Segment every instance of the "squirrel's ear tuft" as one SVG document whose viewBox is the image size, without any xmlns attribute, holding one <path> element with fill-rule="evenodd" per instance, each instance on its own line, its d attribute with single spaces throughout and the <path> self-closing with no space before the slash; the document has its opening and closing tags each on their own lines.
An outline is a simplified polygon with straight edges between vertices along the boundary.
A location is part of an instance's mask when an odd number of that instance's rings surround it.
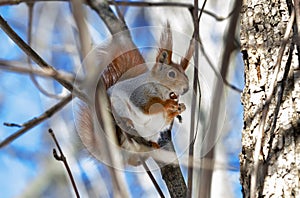
<svg viewBox="0 0 300 198">
<path fill-rule="evenodd" d="M 180 63 L 181 67 L 182 65 L 183 70 L 186 70 L 188 66 L 195 49 L 195 41 L 193 38 L 190 42 L 189 48 L 186 53 L 186 54 L 184 58 L 183 57 Z"/>
<path fill-rule="evenodd" d="M 172 33 L 171 31 L 169 22 L 168 21 L 164 29 L 164 30 L 161 35 L 159 48 L 157 58 L 156 56 L 156 61 L 161 63 L 170 64 L 171 64 L 172 60 L 172 44 L 173 46 L 172 39 Z"/>
</svg>

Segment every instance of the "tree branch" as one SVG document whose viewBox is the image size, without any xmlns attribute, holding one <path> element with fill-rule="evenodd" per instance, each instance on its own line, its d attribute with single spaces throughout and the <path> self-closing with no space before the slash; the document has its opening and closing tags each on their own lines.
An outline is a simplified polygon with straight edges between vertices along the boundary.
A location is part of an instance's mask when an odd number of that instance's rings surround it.
<svg viewBox="0 0 300 198">
<path fill-rule="evenodd" d="M 166 184 L 171 197 L 174 198 L 181 198 L 179 197 L 185 198 L 187 194 L 187 187 L 184 180 L 180 167 L 179 163 L 177 158 L 175 159 L 174 159 L 173 163 L 169 163 L 167 164 L 156 160 L 156 162 L 160 167 L 161 173 L 164 180 Z M 166 132 L 161 133 L 161 137 L 158 141 L 159 146 L 163 149 L 170 152 L 174 153 L 176 156 L 176 154 L 172 140 L 171 135 L 171 130 L 167 130 Z"/>
<path fill-rule="evenodd" d="M 159 2 L 139 1 L 118 1 L 111 0 L 107 1 L 109 5 L 129 6 L 134 7 L 175 7 L 193 9 L 193 4 L 188 3 L 176 2 Z M 17 5 L 21 3 L 44 2 L 44 1 L 51 2 L 67 2 L 70 0 L 0 0 L 0 6 L 9 5 Z M 226 16 L 219 16 L 212 12 L 207 10 L 203 10 L 203 14 L 204 13 L 218 21 L 222 21 L 227 19 L 232 15 L 233 11 L 231 12 Z M 198 8 L 199 11 L 202 11 L 202 10 Z"/>
<path fill-rule="evenodd" d="M 63 79 L 59 79 L 56 77 L 57 71 L 54 67 L 50 65 L 39 56 L 30 46 L 26 44 L 24 40 L 20 37 L 18 35 L 8 24 L 3 18 L 0 14 L 0 26 L 3 31 L 21 48 L 23 52 L 27 54 L 32 60 L 42 68 L 45 69 L 49 70 L 54 74 L 53 77 L 56 80 L 66 88 L 80 98 L 80 99 L 87 100 L 87 97 L 78 90 L 70 83 Z"/>
<path fill-rule="evenodd" d="M 73 75 L 56 70 L 56 72 L 53 72 L 53 70 L 43 69 L 44 70 L 37 69 L 33 69 L 25 67 L 23 65 L 28 63 L 24 63 L 13 61 L 0 60 L 0 69 L 23 74 L 32 74 L 37 75 L 43 77 L 54 78 L 54 76 L 58 79 L 65 80 L 69 82 L 73 82 L 75 79 L 75 77 Z"/>
<path fill-rule="evenodd" d="M 143 166 L 146 171 L 146 172 L 151 180 L 155 188 L 159 194 L 161 198 L 164 198 L 165 197 L 160 187 L 156 181 L 152 173 L 149 169 L 149 168 L 146 163 L 144 159 L 141 158 L 141 161 Z"/>
<path fill-rule="evenodd" d="M 93 9 L 94 9 L 101 18 L 108 28 L 112 35 L 124 31 L 128 30 L 125 24 L 116 17 L 110 7 L 107 1 L 95 0 L 87 0 L 87 4 Z"/>
<path fill-rule="evenodd" d="M 198 77 L 198 66 L 199 56 L 198 43 L 200 39 L 199 36 L 199 21 L 202 14 L 202 11 L 205 6 L 206 2 L 207 1 L 204 1 L 201 12 L 199 18 L 198 17 L 198 0 L 194 0 L 194 9 L 191 10 L 192 17 L 193 21 L 194 30 L 193 39 L 197 40 L 196 41 L 195 43 L 194 60 L 193 83 L 193 93 L 197 96 L 192 98 L 191 105 L 191 116 L 190 127 L 189 144 L 190 142 L 188 153 L 189 157 L 188 166 L 188 182 L 187 180 L 188 192 L 187 197 L 191 198 L 192 194 L 193 175 L 194 163 L 194 150 L 195 136 L 195 132 L 196 112 L 196 105 L 197 99 L 199 99 L 199 107 L 200 109 L 201 97 L 201 89 Z M 197 98 L 198 92 L 199 94 L 199 98 Z M 199 93 L 198 91 L 199 88 Z"/>
<path fill-rule="evenodd" d="M 58 142 L 52 129 L 50 129 L 48 130 L 54 141 L 59 151 L 60 155 L 59 157 L 56 150 L 57 149 L 53 149 L 53 155 L 56 160 L 61 161 L 62 161 L 66 169 L 72 184 L 74 190 L 77 198 L 81 197 L 80 196 L 74 179 L 66 158 L 63 153 L 61 148 Z"/>
<path fill-rule="evenodd" d="M 209 149 L 208 153 L 203 156 L 210 161 L 210 167 L 214 167 L 215 152 L 215 145 L 210 145 L 216 138 L 218 128 L 218 124 L 220 107 L 222 96 L 224 92 L 223 82 L 219 79 L 217 79 L 213 95 L 212 110 L 211 108 L 212 115 L 211 117 L 213 118 L 212 123 L 213 123 L 209 129 L 208 133 L 207 140 L 204 145 L 205 150 Z M 227 31 L 225 36 L 226 40 L 222 56 L 221 65 L 221 77 L 226 78 L 229 67 L 229 63 L 231 54 L 235 48 L 234 45 L 234 40 L 237 27 L 237 24 L 239 17 L 241 5 L 241 0 L 235 0 L 233 7 L 234 12 L 229 22 Z M 205 169 L 200 169 L 200 182 L 199 195 L 206 197 L 211 197 L 211 185 L 213 173 L 213 169 L 209 170 Z"/>
<path fill-rule="evenodd" d="M 27 131 L 36 126 L 45 120 L 51 117 L 54 113 L 58 112 L 58 111 L 72 100 L 72 94 L 69 94 L 68 96 L 63 99 L 58 103 L 46 111 L 41 115 L 38 117 L 32 119 L 25 123 L 20 126 L 24 127 L 11 135 L 1 142 L 0 143 L 0 149 L 7 145 L 19 137 L 27 132 Z"/>
</svg>

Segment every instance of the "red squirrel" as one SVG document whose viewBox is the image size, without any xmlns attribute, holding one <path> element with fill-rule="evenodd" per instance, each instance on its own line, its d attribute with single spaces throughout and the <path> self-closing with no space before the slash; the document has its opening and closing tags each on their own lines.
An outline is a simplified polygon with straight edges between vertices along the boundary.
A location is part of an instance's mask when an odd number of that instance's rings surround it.
<svg viewBox="0 0 300 198">
<path fill-rule="evenodd" d="M 133 137 L 139 138 L 132 138 L 129 143 L 127 139 L 123 134 L 118 132 L 121 147 L 129 150 L 142 151 L 138 145 L 140 143 L 153 148 L 159 148 L 157 143 L 160 133 L 169 128 L 174 118 L 182 113 L 186 108 L 184 104 L 178 102 L 179 96 L 185 94 L 189 88 L 189 81 L 185 72 L 193 53 L 193 46 L 189 48 L 185 56 L 179 64 L 172 62 L 172 33 L 168 22 L 161 35 L 159 49 L 156 58 L 156 62 L 151 69 L 132 77 L 132 75 L 125 75 L 121 68 L 131 68 L 143 63 L 140 53 L 136 50 L 130 51 L 119 56 L 112 61 L 102 73 L 102 77 L 106 86 L 108 97 L 111 105 L 112 113 L 117 125 L 123 132 Z M 88 150 L 94 150 L 91 153 L 95 152 L 97 146 L 94 138 L 92 116 L 86 113 L 82 113 L 82 128 L 79 132 L 82 141 Z M 129 156 L 127 160 L 130 164 L 135 165 L 140 164 L 135 160 Z M 118 78 L 113 78 L 107 73 L 115 72 Z M 135 148 L 132 150 L 132 142 L 134 142 Z M 132 65 L 128 65 L 131 59 Z"/>
</svg>

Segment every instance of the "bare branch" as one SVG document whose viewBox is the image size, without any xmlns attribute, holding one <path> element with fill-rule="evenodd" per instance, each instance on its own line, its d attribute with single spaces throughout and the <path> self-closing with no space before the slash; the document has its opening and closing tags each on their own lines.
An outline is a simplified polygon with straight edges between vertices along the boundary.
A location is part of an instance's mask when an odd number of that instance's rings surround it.
<svg viewBox="0 0 300 198">
<path fill-rule="evenodd" d="M 16 127 L 21 128 L 22 126 L 22 125 L 14 123 L 10 123 L 4 122 L 3 125 L 9 127 Z"/>
<path fill-rule="evenodd" d="M 213 160 L 208 158 L 194 158 L 194 162 L 193 167 L 198 169 L 200 168 L 210 170 L 214 169 L 215 170 L 224 170 L 239 171 L 239 167 L 229 166 L 225 163 L 219 162 L 214 159 Z M 167 164 L 174 167 L 178 165 L 178 158 L 176 154 L 172 151 L 164 149 L 161 149 L 158 154 L 157 152 L 149 153 L 152 158 L 157 162 L 159 162 L 163 164 Z M 181 161 L 181 165 L 185 167 L 189 167 L 188 162 L 192 156 L 182 156 L 180 160 Z M 216 164 L 216 167 L 211 167 L 212 163 Z M 166 144 L 168 148 L 172 145 Z M 173 171 L 173 175 L 175 178 L 175 174 Z M 164 140 L 165 142 L 167 137 L 166 136 Z"/>
<path fill-rule="evenodd" d="M 74 179 L 66 158 L 63 153 L 61 148 L 58 142 L 52 129 L 50 129 L 48 130 L 54 141 L 59 151 L 60 155 L 59 157 L 56 150 L 57 149 L 53 149 L 53 155 L 56 160 L 61 161 L 62 161 L 66 169 L 72 184 L 74 190 L 77 198 L 81 197 L 80 196 Z"/>
<path fill-rule="evenodd" d="M 202 45 L 201 37 L 200 39 L 200 49 L 204 57 L 207 61 L 208 64 L 211 68 L 216 76 L 218 76 L 219 72 L 216 70 L 216 66 L 213 64 L 206 51 L 203 44 Z M 229 82 L 228 81 L 226 78 L 227 77 L 222 76 L 222 77 L 224 84 L 233 90 L 239 93 L 243 92 L 242 91 L 242 89 L 237 87 Z"/>
<path fill-rule="evenodd" d="M 92 38 L 91 38 L 89 33 L 88 28 L 85 21 L 86 18 L 84 10 L 82 6 L 83 1 L 81 0 L 71 0 L 72 10 L 73 8 L 72 13 L 77 26 L 79 35 L 81 50 L 82 54 L 82 58 L 85 58 L 92 48 Z"/>
<path fill-rule="evenodd" d="M 239 93 L 243 92 L 241 91 L 243 90 L 239 88 L 229 82 L 228 82 L 226 78 L 223 78 L 223 80 L 224 84 L 233 90 Z"/>
<path fill-rule="evenodd" d="M 27 132 L 27 131 L 36 126 L 45 120 L 51 117 L 54 113 L 58 112 L 58 111 L 72 100 L 72 94 L 69 94 L 68 96 L 63 99 L 58 103 L 50 108 L 41 115 L 28 121 L 21 125 L 22 127 L 23 128 L 11 135 L 1 142 L 0 143 L 0 149 L 7 145 L 19 137 Z"/>
<path fill-rule="evenodd" d="M 141 159 L 142 164 L 144 168 L 146 171 L 146 172 L 151 180 L 155 187 L 155 188 L 159 194 L 161 198 L 164 198 L 165 197 L 161 189 L 155 179 L 153 175 L 149 169 L 149 168 L 146 163 L 144 159 Z"/>
<path fill-rule="evenodd" d="M 121 12 L 121 10 L 120 10 L 118 5 L 116 1 L 114 0 L 112 0 L 111 3 L 115 6 L 117 13 L 118 16 L 121 21 L 126 25 L 126 22 L 125 22 L 123 14 Z"/>
<path fill-rule="evenodd" d="M 201 89 L 198 77 L 198 70 L 199 56 L 198 43 L 200 39 L 199 32 L 199 21 L 201 17 L 206 4 L 206 1 L 204 1 L 200 14 L 198 19 L 198 0 L 194 0 L 194 8 L 192 11 L 194 30 L 194 34 L 193 36 L 196 41 L 195 43 L 194 62 L 193 84 L 193 91 L 196 96 L 199 94 L 199 98 L 195 97 L 192 98 L 191 107 L 191 118 L 189 142 L 190 143 L 189 148 L 189 155 L 190 157 L 188 163 L 188 182 L 187 180 L 188 192 L 187 197 L 191 197 L 192 196 L 193 176 L 194 152 L 195 132 L 195 123 L 196 119 L 192 119 L 197 115 L 196 112 L 197 100 L 198 98 L 199 100 L 199 107 L 197 108 L 200 108 L 201 100 Z"/>
<path fill-rule="evenodd" d="M 123 6 L 127 6 L 146 7 L 178 7 L 183 8 L 194 9 L 194 5 L 189 3 L 175 2 L 158 2 L 140 1 L 116 1 L 116 3 L 115 4 Z M 202 9 L 201 9 L 197 7 L 195 9 L 204 13 L 214 18 L 218 21 L 222 21 L 228 19 L 228 17 L 230 17 L 233 12 L 230 12 L 227 17 L 226 15 L 225 17 L 219 16 L 214 13 L 213 12 Z M 113 4 L 113 1 L 108 1 L 109 4 Z"/>
<path fill-rule="evenodd" d="M 3 18 L 0 14 L 0 26 L 3 30 L 28 56 L 42 68 L 45 69 L 52 70 L 50 71 L 57 75 L 57 70 L 52 66 L 45 62 L 33 49 L 24 42 L 22 38 L 18 36 L 18 35 L 8 24 Z M 87 97 L 79 91 L 70 83 L 62 79 L 57 79 L 56 75 L 54 75 L 54 77 L 53 78 L 63 85 L 66 88 L 80 98 L 80 99 L 87 100 Z"/>
<path fill-rule="evenodd" d="M 226 40 L 222 56 L 221 65 L 221 77 L 226 78 L 228 72 L 229 66 L 230 57 L 235 48 L 234 42 L 236 30 L 240 12 L 241 4 L 241 0 L 235 0 L 233 7 L 234 12 L 230 19 L 227 31 L 225 36 Z M 224 92 L 223 81 L 217 78 L 216 83 L 212 97 L 213 99 L 212 104 L 212 119 L 213 117 L 212 123 L 214 123 L 210 128 L 208 132 L 208 139 L 211 140 L 215 140 L 217 135 L 217 131 L 218 125 L 219 115 L 222 96 Z M 211 184 L 212 180 L 213 170 L 208 170 L 200 169 L 200 180 L 201 184 L 198 192 L 199 194 L 205 197 L 211 197 Z M 210 167 L 214 167 L 215 151 L 215 145 L 209 145 L 212 143 L 209 141 L 203 147 L 209 149 L 208 153 L 205 154 L 205 158 L 210 159 Z M 202 183 L 201 181 L 206 181 Z"/>
<path fill-rule="evenodd" d="M 164 153 L 170 153 L 167 155 L 165 155 L 163 160 L 159 160 L 158 158 L 163 159 L 159 157 L 161 156 L 151 156 L 161 168 L 160 168 L 162 176 L 166 184 L 171 197 L 173 198 L 178 197 L 186 197 L 187 193 L 187 188 L 182 174 L 177 156 L 174 147 L 172 140 L 171 134 L 172 124 L 170 128 L 170 129 L 163 133 L 161 133 L 161 136 L 158 141 L 159 146 L 162 148 L 159 153 L 159 155 L 163 154 Z M 164 160 L 168 158 L 169 156 L 169 160 Z"/>
<path fill-rule="evenodd" d="M 105 152 L 109 159 L 108 159 L 111 166 L 108 167 L 110 171 L 114 188 L 115 197 L 128 197 L 128 191 L 126 183 L 120 174 L 122 174 L 113 167 L 122 167 L 121 152 L 112 145 L 112 142 L 117 143 L 116 130 L 113 118 L 111 114 L 107 111 L 107 107 L 109 107 L 109 101 L 105 87 L 104 82 L 100 79 L 99 83 L 98 83 L 96 91 L 95 106 L 96 115 L 99 122 L 103 127 L 104 132 L 107 134 L 107 138 L 104 138 L 103 140 Z M 110 140 L 111 142 L 107 141 Z"/>
<path fill-rule="evenodd" d="M 139 7 L 175 7 L 193 9 L 194 5 L 189 3 L 175 2 L 162 2 L 132 1 L 117 1 L 111 0 L 107 2 L 109 3 L 107 4 L 113 5 Z M 9 5 L 17 5 L 21 3 L 44 2 L 46 1 L 51 2 L 67 2 L 70 0 L 0 0 L 0 6 Z M 212 17 L 216 20 L 218 21 L 222 21 L 227 19 L 232 15 L 233 11 L 232 11 L 226 16 L 219 16 L 211 11 L 203 10 L 203 13 L 207 14 L 207 15 Z M 198 8 L 198 12 L 202 10 Z M 86 3 L 90 0 L 86 0 L 85 3 Z M 123 21 L 121 18 L 120 19 Z"/>
<path fill-rule="evenodd" d="M 94 9 L 101 18 L 108 28 L 112 35 L 123 31 L 126 31 L 127 29 L 126 25 L 116 17 L 106 1 L 96 0 L 87 0 L 87 4 L 93 9 Z"/>
<path fill-rule="evenodd" d="M 27 41 L 29 46 L 31 46 L 32 36 L 32 26 L 34 6 L 34 2 L 27 2 L 28 12 L 28 21 L 27 28 L 28 26 L 27 35 Z M 38 90 L 43 94 L 48 97 L 58 99 L 62 99 L 63 97 L 56 94 L 51 93 L 47 91 L 47 90 L 43 88 L 32 73 L 29 73 L 30 78 L 33 83 Z M 28 66 L 32 69 L 33 67 L 31 63 L 31 60 L 29 56 L 27 56 L 27 60 Z"/>
<path fill-rule="evenodd" d="M 15 62 L 17 61 L 12 61 L 0 60 L 0 69 L 9 71 L 14 72 L 25 74 L 32 74 L 37 75 L 42 77 L 55 78 L 68 81 L 70 83 L 74 81 L 75 79 L 75 77 L 73 75 L 66 73 L 62 71 L 56 70 L 56 72 L 53 72 L 53 70 L 43 69 L 44 70 L 36 69 L 32 69 L 24 67 L 23 66 L 25 63 L 25 65 L 28 63 Z"/>
</svg>

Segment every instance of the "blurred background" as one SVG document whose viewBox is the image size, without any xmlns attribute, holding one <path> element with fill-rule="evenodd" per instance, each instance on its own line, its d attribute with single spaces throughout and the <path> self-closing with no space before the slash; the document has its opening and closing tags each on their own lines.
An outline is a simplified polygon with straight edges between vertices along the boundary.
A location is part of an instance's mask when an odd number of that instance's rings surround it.
<svg viewBox="0 0 300 198">
<path fill-rule="evenodd" d="M 49 127 L 53 129 L 67 159 L 77 185 L 81 197 L 113 197 L 113 188 L 107 167 L 91 157 L 82 147 L 76 131 L 76 107 L 70 103 L 50 118 L 35 127 L 8 145 L 0 149 L 0 198 L 23 197 L 75 197 L 72 186 L 62 163 L 54 159 L 52 149 L 56 147 L 48 131 Z M 0 0 L 0 14 L 20 37 L 27 42 L 30 38 L 32 48 L 48 63 L 60 71 L 66 72 L 75 76 L 83 59 L 80 51 L 77 26 L 74 20 L 70 3 L 66 1 L 38 1 L 34 4 L 20 3 L 12 6 L 12 1 L 4 1 Z M 29 67 L 27 57 L 24 53 L 0 28 L 0 142 L 19 129 L 6 126 L 2 123 L 14 123 L 21 124 L 42 114 L 66 95 L 68 91 L 55 81 L 50 78 L 34 76 L 36 83 L 28 74 L 10 71 L 1 66 L 9 64 L 21 67 Z M 242 197 L 239 181 L 239 154 L 241 146 L 242 114 L 242 107 L 240 101 L 240 92 L 224 85 L 225 93 L 222 102 L 222 125 L 215 141 L 216 145 L 215 155 L 216 161 L 213 173 L 212 188 L 212 197 Z M 214 17 L 204 12 L 200 22 L 200 35 L 206 55 L 201 50 L 199 65 L 203 99 L 202 104 L 209 104 L 204 109 L 209 107 L 212 88 L 210 79 L 215 78 L 213 70 L 219 71 L 221 58 L 226 40 L 224 36 L 228 26 L 228 17 L 233 8 L 231 1 L 210 0 L 204 9 L 224 18 L 218 20 Z M 180 37 L 191 37 L 193 30 L 192 18 L 187 8 L 181 7 L 141 7 L 119 6 L 122 12 L 129 28 L 156 26 L 162 27 L 168 19 L 176 35 Z M 158 197 L 156 190 L 142 167 L 126 167 L 124 173 L 131 197 Z M 96 13 L 87 6 L 84 6 L 87 25 L 94 47 L 109 38 L 110 34 L 105 25 Z M 231 58 L 228 70 L 227 81 L 241 90 L 243 87 L 243 64 L 238 47 Z M 148 46 L 154 46 L 159 37 L 155 32 L 147 31 L 148 27 L 132 30 L 133 39 L 137 46 L 142 48 L 143 55 L 151 57 L 151 53 L 144 49 Z M 187 154 L 188 137 L 187 133 L 181 132 L 179 137 L 174 139 L 176 150 L 183 156 Z M 160 172 L 156 169 L 153 173 L 164 193 L 168 196 L 168 191 L 161 177 Z M 190 108 L 183 115 L 182 131 L 189 131 Z M 182 47 L 180 40 L 174 39 L 174 47 L 179 53 Z M 193 94 L 189 94 L 183 99 L 188 105 Z M 185 180 L 187 176 L 187 167 L 181 166 Z M 188 75 L 192 76 L 192 69 L 188 69 Z M 191 1 L 175 1 L 185 3 L 194 3 Z M 236 43 L 240 41 L 236 31 Z M 201 182 L 196 179 L 194 185 L 197 190 L 197 182 Z M 31 36 L 28 38 L 28 32 L 31 27 Z M 32 64 L 32 68 L 38 68 L 36 64 Z M 187 48 L 188 42 L 183 48 Z M 210 122 L 203 118 L 205 122 Z M 203 1 L 198 4 L 202 5 Z"/>
</svg>

